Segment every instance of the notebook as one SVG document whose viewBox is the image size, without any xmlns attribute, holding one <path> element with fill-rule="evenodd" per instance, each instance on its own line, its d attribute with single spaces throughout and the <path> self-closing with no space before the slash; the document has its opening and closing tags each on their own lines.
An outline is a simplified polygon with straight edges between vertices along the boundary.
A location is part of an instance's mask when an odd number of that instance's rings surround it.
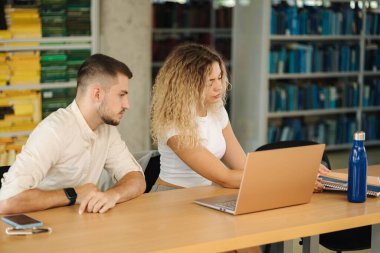
<svg viewBox="0 0 380 253">
<path fill-rule="evenodd" d="M 330 173 L 326 175 L 320 176 L 321 180 L 321 183 L 325 186 L 325 190 L 347 192 L 348 190 L 348 173 L 331 172 Z M 380 195 L 380 178 L 377 176 L 367 176 L 367 196 L 374 197 L 379 197 Z"/>
<path fill-rule="evenodd" d="M 253 152 L 248 153 L 243 175 L 238 195 L 220 196 L 195 200 L 194 203 L 231 214 L 236 215 L 249 213 L 266 210 L 307 203 L 311 200 L 319 167 L 325 146 L 324 144 L 316 144 L 307 146 L 277 149 Z"/>
</svg>

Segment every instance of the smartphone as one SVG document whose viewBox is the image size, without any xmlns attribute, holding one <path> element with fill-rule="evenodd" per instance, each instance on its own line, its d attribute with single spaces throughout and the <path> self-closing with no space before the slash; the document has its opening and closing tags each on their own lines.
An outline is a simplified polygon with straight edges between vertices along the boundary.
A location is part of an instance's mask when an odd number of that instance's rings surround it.
<svg viewBox="0 0 380 253">
<path fill-rule="evenodd" d="M 35 228 L 43 226 L 43 224 L 42 222 L 24 214 L 17 214 L 13 215 L 9 215 L 2 217 L 2 220 L 6 223 L 17 229 L 30 228 Z"/>
<path fill-rule="evenodd" d="M 51 233 L 52 229 L 50 228 L 17 228 L 10 227 L 6 228 L 6 234 L 9 235 L 29 235 L 43 233 Z"/>
</svg>

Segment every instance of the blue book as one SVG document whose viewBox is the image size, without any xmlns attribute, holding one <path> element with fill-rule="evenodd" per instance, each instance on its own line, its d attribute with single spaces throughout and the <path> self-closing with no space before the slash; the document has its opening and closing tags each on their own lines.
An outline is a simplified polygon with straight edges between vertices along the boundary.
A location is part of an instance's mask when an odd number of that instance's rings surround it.
<svg viewBox="0 0 380 253">
<path fill-rule="evenodd" d="M 295 50 L 289 50 L 287 54 L 288 58 L 287 71 L 289 73 L 296 73 L 296 55 Z"/>
<path fill-rule="evenodd" d="M 298 90 L 298 96 L 297 94 L 298 100 L 297 100 L 298 102 L 298 110 L 303 110 L 307 108 L 305 102 L 305 89 L 301 87 L 299 87 Z"/>
<path fill-rule="evenodd" d="M 367 107 L 369 106 L 370 92 L 371 89 L 370 85 L 364 85 L 363 90 L 363 107 Z"/>
<path fill-rule="evenodd" d="M 309 14 L 307 9 L 301 9 L 301 11 L 299 13 L 299 18 L 298 16 L 299 22 L 298 20 L 299 26 L 299 34 L 302 35 L 306 35 L 310 34 L 308 25 L 309 25 L 308 17 L 309 19 Z"/>
<path fill-rule="evenodd" d="M 299 27 L 297 15 L 297 8 L 295 7 L 289 7 L 285 9 L 285 11 L 287 15 L 287 23 L 289 34 L 294 35 L 298 35 L 299 33 Z"/>
<path fill-rule="evenodd" d="M 328 89 L 329 99 L 329 106 L 327 107 L 331 108 L 335 108 L 333 109 L 337 108 L 338 93 L 337 89 L 338 88 L 334 86 L 330 86 Z"/>
<path fill-rule="evenodd" d="M 345 7 L 342 11 L 344 17 L 343 22 L 343 34 L 346 35 L 352 35 L 353 33 L 354 19 L 354 15 L 353 10 L 349 7 Z"/>
<path fill-rule="evenodd" d="M 297 86 L 293 85 L 288 85 L 286 86 L 287 96 L 287 110 L 289 111 L 293 111 L 297 110 L 297 106 L 296 108 L 297 102 L 296 96 L 297 90 Z"/>
<path fill-rule="evenodd" d="M 270 31 L 272 35 L 277 34 L 278 34 L 277 27 L 277 12 L 272 6 L 271 11 Z"/>
<path fill-rule="evenodd" d="M 285 72 L 285 68 L 286 54 L 286 49 L 284 48 L 283 47 L 279 53 L 279 55 L 277 67 L 277 73 L 281 73 L 280 74 Z"/>
<path fill-rule="evenodd" d="M 330 119 L 325 121 L 326 122 L 327 132 L 326 144 L 331 145 L 336 144 L 337 125 L 337 121 L 333 119 Z"/>
<path fill-rule="evenodd" d="M 349 66 L 350 60 L 349 62 L 350 51 L 349 47 L 346 45 L 342 45 L 340 48 L 340 58 L 339 67 L 339 71 L 343 71 L 344 72 L 349 71 Z"/>
</svg>

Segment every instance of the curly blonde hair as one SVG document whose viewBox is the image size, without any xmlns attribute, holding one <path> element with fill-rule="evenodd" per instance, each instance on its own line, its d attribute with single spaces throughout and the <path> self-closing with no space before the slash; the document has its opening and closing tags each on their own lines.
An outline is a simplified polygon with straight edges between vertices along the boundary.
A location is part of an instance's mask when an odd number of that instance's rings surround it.
<svg viewBox="0 0 380 253">
<path fill-rule="evenodd" d="M 215 51 L 205 46 L 198 44 L 191 43 L 178 46 L 169 54 L 157 75 L 153 89 L 151 108 L 151 131 L 152 137 L 155 143 L 166 139 L 167 132 L 175 130 L 178 135 L 178 146 L 191 148 L 200 145 L 200 140 L 196 118 L 198 115 L 198 105 L 205 106 L 204 102 L 206 91 L 206 81 L 211 72 L 213 63 L 217 62 L 221 70 L 223 89 L 221 102 L 208 107 L 208 111 L 212 112 L 224 105 L 226 100 L 226 91 L 230 86 L 227 75 L 226 68 L 221 56 Z"/>
</svg>

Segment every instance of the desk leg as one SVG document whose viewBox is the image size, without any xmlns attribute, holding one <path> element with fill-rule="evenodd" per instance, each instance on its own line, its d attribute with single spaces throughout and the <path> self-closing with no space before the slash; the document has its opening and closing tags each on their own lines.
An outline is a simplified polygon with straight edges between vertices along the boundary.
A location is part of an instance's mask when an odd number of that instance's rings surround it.
<svg viewBox="0 0 380 253">
<path fill-rule="evenodd" d="M 315 235 L 317 236 L 305 237 L 303 239 L 303 253 L 318 253 L 319 251 L 319 235 Z"/>
<path fill-rule="evenodd" d="M 271 244 L 270 251 L 270 253 L 293 253 L 293 240 L 287 240 L 289 241 L 280 242 Z"/>
<path fill-rule="evenodd" d="M 371 252 L 378 253 L 376 252 L 380 252 L 380 239 L 379 241 L 380 235 L 380 224 L 373 224 L 372 227 L 371 244 Z"/>
</svg>

